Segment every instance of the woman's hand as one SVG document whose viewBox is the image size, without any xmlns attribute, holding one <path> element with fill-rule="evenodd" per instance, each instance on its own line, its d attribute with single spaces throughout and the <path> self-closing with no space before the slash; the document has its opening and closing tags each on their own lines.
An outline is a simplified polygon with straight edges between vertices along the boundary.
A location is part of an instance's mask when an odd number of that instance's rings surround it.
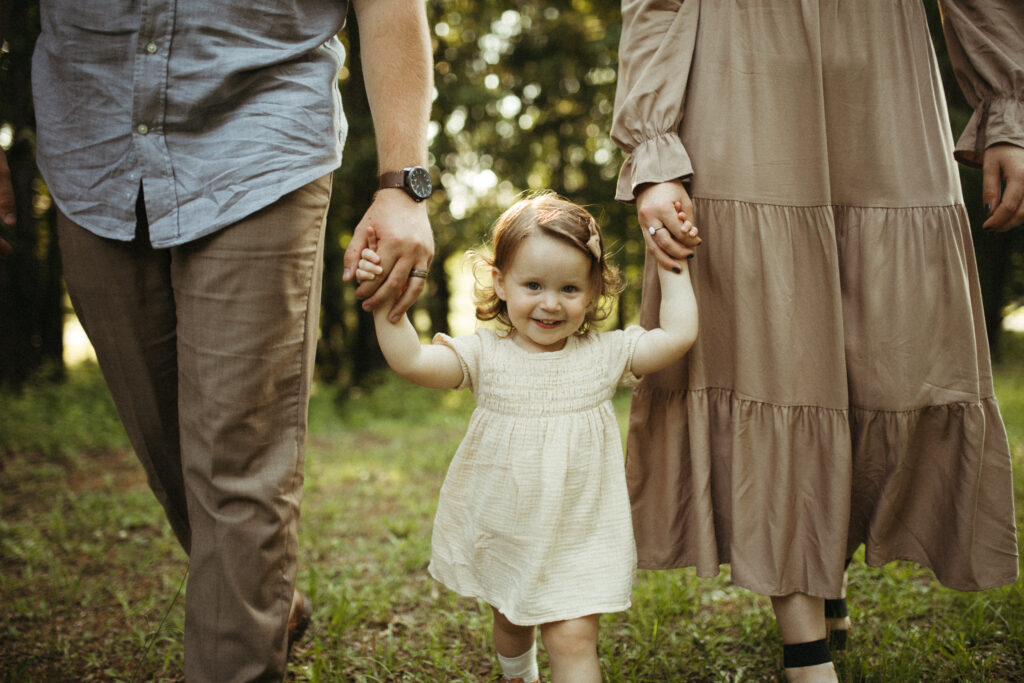
<svg viewBox="0 0 1024 683">
<path fill-rule="evenodd" d="M 695 247 L 701 243 L 694 223 L 692 202 L 681 181 L 675 180 L 642 186 L 638 191 L 636 199 L 638 217 L 649 255 L 655 258 L 661 267 L 679 272 L 682 265 L 682 260 L 693 257 Z"/>
<path fill-rule="evenodd" d="M 1000 232 L 1024 223 L 1024 147 L 1006 143 L 991 145 L 985 152 L 983 163 L 983 199 L 988 217 L 982 227 L 987 230 Z"/>
</svg>

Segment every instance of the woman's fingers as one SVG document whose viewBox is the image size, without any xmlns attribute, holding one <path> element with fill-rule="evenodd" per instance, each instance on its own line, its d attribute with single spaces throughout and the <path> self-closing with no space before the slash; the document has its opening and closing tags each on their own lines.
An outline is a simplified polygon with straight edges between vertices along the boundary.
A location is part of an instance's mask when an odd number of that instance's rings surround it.
<svg viewBox="0 0 1024 683">
<path fill-rule="evenodd" d="M 1000 143 L 991 146 L 986 150 L 983 162 L 983 199 L 988 217 L 982 227 L 989 230 L 1002 231 L 1024 223 L 1024 148 L 1005 143 Z"/>
<path fill-rule="evenodd" d="M 675 269 L 681 267 L 681 261 L 694 255 L 694 248 L 701 243 L 693 216 L 692 202 L 682 183 L 678 181 L 669 181 L 645 186 L 637 195 L 637 211 L 649 253 L 656 258 L 662 267 Z"/>
<path fill-rule="evenodd" d="M 681 269 L 682 261 L 692 257 L 694 253 L 693 249 L 686 246 L 672 235 L 668 228 L 654 225 L 644 229 L 644 237 L 649 255 L 656 259 L 660 266 L 677 272 Z"/>
</svg>

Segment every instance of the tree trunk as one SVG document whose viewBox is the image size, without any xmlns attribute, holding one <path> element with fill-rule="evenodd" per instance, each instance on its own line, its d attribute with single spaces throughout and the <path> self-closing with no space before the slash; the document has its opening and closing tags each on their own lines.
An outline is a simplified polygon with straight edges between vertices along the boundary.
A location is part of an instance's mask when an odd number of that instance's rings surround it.
<svg viewBox="0 0 1024 683">
<path fill-rule="evenodd" d="M 57 379 L 63 375 L 63 298 L 62 277 L 55 230 L 55 214 L 45 190 L 39 181 L 35 163 L 34 120 L 29 77 L 32 46 L 39 31 L 37 5 L 33 2 L 14 2 L 5 29 L 10 50 L 0 71 L 0 121 L 10 125 L 14 136 L 13 144 L 6 154 L 11 170 L 16 202 L 17 223 L 6 235 L 15 250 L 8 258 L 0 261 L 0 384 L 18 388 L 46 366 Z"/>
</svg>

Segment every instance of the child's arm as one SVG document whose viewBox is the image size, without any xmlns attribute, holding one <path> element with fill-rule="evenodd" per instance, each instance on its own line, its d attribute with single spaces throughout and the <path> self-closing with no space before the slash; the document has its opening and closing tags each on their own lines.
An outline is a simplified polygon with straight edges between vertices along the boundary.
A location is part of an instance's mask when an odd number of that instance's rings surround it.
<svg viewBox="0 0 1024 683">
<path fill-rule="evenodd" d="M 378 342 L 388 364 L 397 374 L 410 381 L 429 388 L 445 389 L 458 387 L 463 379 L 463 370 L 455 351 L 447 346 L 436 344 L 421 344 L 417 333 L 407 315 L 403 315 L 397 323 L 392 323 L 387 319 L 391 309 L 390 305 L 381 305 L 374 309 L 374 318 Z"/>
<path fill-rule="evenodd" d="M 679 274 L 659 266 L 658 270 L 661 292 L 660 327 L 646 331 L 638 340 L 632 362 L 631 371 L 639 377 L 661 369 L 683 356 L 690 348 L 696 338 L 698 327 L 698 311 L 689 273 L 688 262 L 684 260 Z"/>
<path fill-rule="evenodd" d="M 392 323 L 387 319 L 393 303 L 389 301 L 377 306 L 373 312 L 378 343 L 389 366 L 403 378 L 429 388 L 454 388 L 460 385 L 463 379 L 463 370 L 456 353 L 449 346 L 426 344 L 421 344 L 418 334 L 407 315 L 402 315 L 398 322 Z M 380 274 L 379 258 L 372 248 L 363 251 L 356 274 L 358 280 L 369 280 Z M 373 234 L 369 236 L 371 246 L 376 246 Z"/>
</svg>

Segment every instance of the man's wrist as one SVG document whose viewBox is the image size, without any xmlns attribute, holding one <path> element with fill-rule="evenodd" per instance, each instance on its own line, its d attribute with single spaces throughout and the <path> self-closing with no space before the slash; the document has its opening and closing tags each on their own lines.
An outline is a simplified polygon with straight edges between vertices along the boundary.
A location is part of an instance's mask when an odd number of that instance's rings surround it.
<svg viewBox="0 0 1024 683">
<path fill-rule="evenodd" d="M 433 190 L 433 186 L 429 172 L 426 168 L 416 165 L 397 170 L 384 172 L 379 178 L 379 189 L 401 189 L 416 202 L 422 202 L 430 196 Z"/>
</svg>

